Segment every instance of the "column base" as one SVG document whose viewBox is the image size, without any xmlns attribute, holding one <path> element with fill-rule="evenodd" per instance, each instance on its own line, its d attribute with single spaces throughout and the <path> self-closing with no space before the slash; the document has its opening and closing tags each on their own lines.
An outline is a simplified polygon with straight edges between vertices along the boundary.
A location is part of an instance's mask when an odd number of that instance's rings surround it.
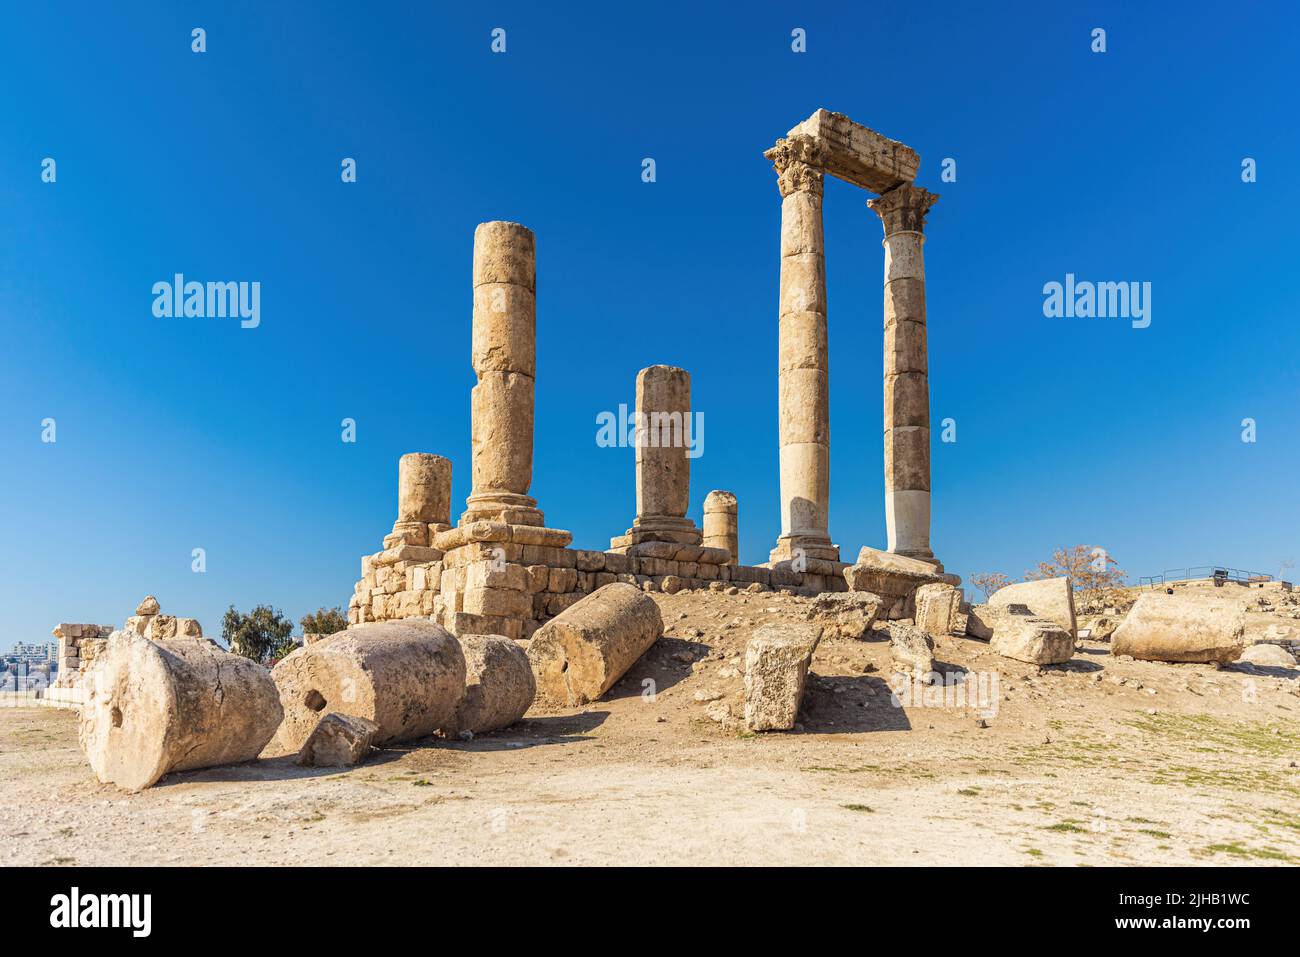
<svg viewBox="0 0 1300 957">
<path fill-rule="evenodd" d="M 840 562 L 840 550 L 825 534 L 807 533 L 791 533 L 779 537 L 775 548 L 769 553 L 769 563 L 773 564 L 811 559 L 822 561 Z"/>
<path fill-rule="evenodd" d="M 458 524 L 462 526 L 478 522 L 493 522 L 526 526 L 545 526 L 543 511 L 536 508 L 536 500 L 524 494 L 500 491 L 473 492 L 466 500 L 467 507 Z"/>
<path fill-rule="evenodd" d="M 690 518 L 676 516 L 637 516 L 632 526 L 624 535 L 611 538 L 610 551 L 625 553 L 633 546 L 652 542 L 669 543 L 684 546 L 700 546 L 702 541 L 702 533 Z"/>
</svg>

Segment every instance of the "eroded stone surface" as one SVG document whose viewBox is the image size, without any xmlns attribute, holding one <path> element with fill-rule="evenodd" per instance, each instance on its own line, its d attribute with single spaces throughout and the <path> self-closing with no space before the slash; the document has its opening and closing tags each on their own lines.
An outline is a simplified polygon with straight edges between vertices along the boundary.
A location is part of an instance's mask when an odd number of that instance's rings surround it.
<svg viewBox="0 0 1300 957">
<path fill-rule="evenodd" d="M 317 767 L 354 766 L 362 762 L 371 750 L 373 740 L 379 732 L 379 726 L 369 719 L 337 712 L 332 712 L 322 717 L 295 759 L 299 765 Z"/>
<path fill-rule="evenodd" d="M 1243 653 L 1245 618 L 1244 602 L 1240 598 L 1147 592 L 1141 595 L 1112 635 L 1111 650 L 1112 655 L 1129 655 L 1139 659 L 1177 662 L 1228 663 L 1236 660 Z"/>
<path fill-rule="evenodd" d="M 528 654 L 536 679 L 538 694 L 571 706 L 585 704 L 600 698 L 663 633 L 663 623 L 657 604 L 636 586 L 612 582 L 577 602 L 538 629 L 530 643 Z"/>
<path fill-rule="evenodd" d="M 166 773 L 247 761 L 256 757 L 273 737 L 283 715 L 275 685 L 262 665 L 225 651 L 206 641 L 156 641 L 128 632 L 115 632 L 95 668 L 82 680 L 86 695 L 79 722 L 79 742 L 99 780 L 133 792 L 149 787 Z"/>
<path fill-rule="evenodd" d="M 818 625 L 771 624 L 759 627 L 747 645 L 745 665 L 745 724 L 752 731 L 791 730 L 796 724 L 812 656 L 821 638 L 822 628 Z"/>
</svg>

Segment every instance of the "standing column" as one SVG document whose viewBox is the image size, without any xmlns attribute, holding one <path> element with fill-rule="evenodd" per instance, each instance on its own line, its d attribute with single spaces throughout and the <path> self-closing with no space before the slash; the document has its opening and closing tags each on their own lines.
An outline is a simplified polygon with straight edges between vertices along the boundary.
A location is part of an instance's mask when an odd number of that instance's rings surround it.
<svg viewBox="0 0 1300 957">
<path fill-rule="evenodd" d="M 773 562 L 803 558 L 838 560 L 839 554 L 828 535 L 829 465 L 829 423 L 826 294 L 822 213 L 824 156 L 820 144 L 808 137 L 796 136 L 781 140 L 764 155 L 775 165 L 782 202 L 779 326 L 779 423 L 782 532 L 770 557 Z"/>
<path fill-rule="evenodd" d="M 426 538 L 430 526 L 435 532 L 447 529 L 449 525 L 452 466 L 449 460 L 441 456 L 427 453 L 407 453 L 399 459 L 399 493 L 398 514 L 393 533 L 411 532 L 417 534 L 423 529 Z M 428 544 L 424 541 L 412 544 Z"/>
<path fill-rule="evenodd" d="M 689 504 L 690 473 L 689 444 L 691 427 L 690 374 L 684 369 L 663 365 L 656 365 L 640 370 L 636 383 L 635 483 L 637 515 L 628 534 L 611 540 L 611 548 L 622 548 L 650 541 L 697 545 L 701 542 L 699 529 L 686 515 Z"/>
<path fill-rule="evenodd" d="M 480 224 L 475 231 L 473 259 L 473 314 L 472 359 L 478 381 L 472 392 L 472 490 L 460 522 L 490 521 L 542 526 L 543 516 L 528 493 L 532 476 L 535 362 L 535 240 L 532 231 L 516 223 L 496 221 Z"/>
<path fill-rule="evenodd" d="M 923 252 L 925 216 L 939 196 L 906 183 L 867 203 L 883 219 L 885 259 L 884 282 L 884 463 L 888 551 L 917 559 L 934 560 L 930 544 L 930 426 L 925 293 Z"/>
<path fill-rule="evenodd" d="M 703 508 L 703 547 L 724 549 L 731 555 L 725 564 L 738 564 L 738 504 L 736 496 L 729 491 L 713 490 L 705 498 Z"/>
</svg>

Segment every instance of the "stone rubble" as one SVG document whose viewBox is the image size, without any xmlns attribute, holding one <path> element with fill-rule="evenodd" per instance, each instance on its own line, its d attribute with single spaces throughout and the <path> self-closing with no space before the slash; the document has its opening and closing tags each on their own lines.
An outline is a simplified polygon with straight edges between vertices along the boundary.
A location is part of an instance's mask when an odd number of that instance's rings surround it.
<svg viewBox="0 0 1300 957">
<path fill-rule="evenodd" d="M 750 731 L 790 730 L 795 727 L 812 657 L 822 635 L 822 627 L 811 624 L 798 625 L 771 624 L 758 627 L 748 643 L 744 668 L 744 724 Z"/>
<path fill-rule="evenodd" d="M 379 725 L 367 718 L 335 712 L 331 712 L 322 717 L 299 751 L 296 761 L 299 765 L 311 767 L 350 767 L 361 763 L 370 752 L 375 737 L 379 732 Z"/>
</svg>

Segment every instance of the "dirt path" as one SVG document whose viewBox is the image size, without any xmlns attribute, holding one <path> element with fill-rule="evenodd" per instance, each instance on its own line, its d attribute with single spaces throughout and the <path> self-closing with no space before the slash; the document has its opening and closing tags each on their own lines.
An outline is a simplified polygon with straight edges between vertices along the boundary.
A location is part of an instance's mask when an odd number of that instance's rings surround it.
<svg viewBox="0 0 1300 957">
<path fill-rule="evenodd" d="M 738 727 L 743 680 L 735 666 L 755 623 L 804 616 L 808 602 L 782 595 L 659 595 L 669 632 L 610 695 L 587 711 L 533 715 L 511 730 L 464 743 L 434 741 L 384 751 L 364 766 L 346 772 L 300 769 L 284 758 L 170 776 L 150 791 L 130 796 L 94 782 L 76 744 L 74 713 L 54 710 L 0 709 L 0 827 L 11 838 L 0 847 L 0 864 L 678 864 L 1095 864 L 1300 863 L 1300 682 L 1295 671 L 1116 661 L 1103 645 L 1088 643 L 1068 668 L 1044 670 L 1001 659 L 976 640 L 941 639 L 936 649 L 943 670 L 998 690 L 989 709 L 938 700 L 891 704 L 887 642 L 828 640 L 818 649 L 800 733 L 753 736 Z"/>
</svg>

